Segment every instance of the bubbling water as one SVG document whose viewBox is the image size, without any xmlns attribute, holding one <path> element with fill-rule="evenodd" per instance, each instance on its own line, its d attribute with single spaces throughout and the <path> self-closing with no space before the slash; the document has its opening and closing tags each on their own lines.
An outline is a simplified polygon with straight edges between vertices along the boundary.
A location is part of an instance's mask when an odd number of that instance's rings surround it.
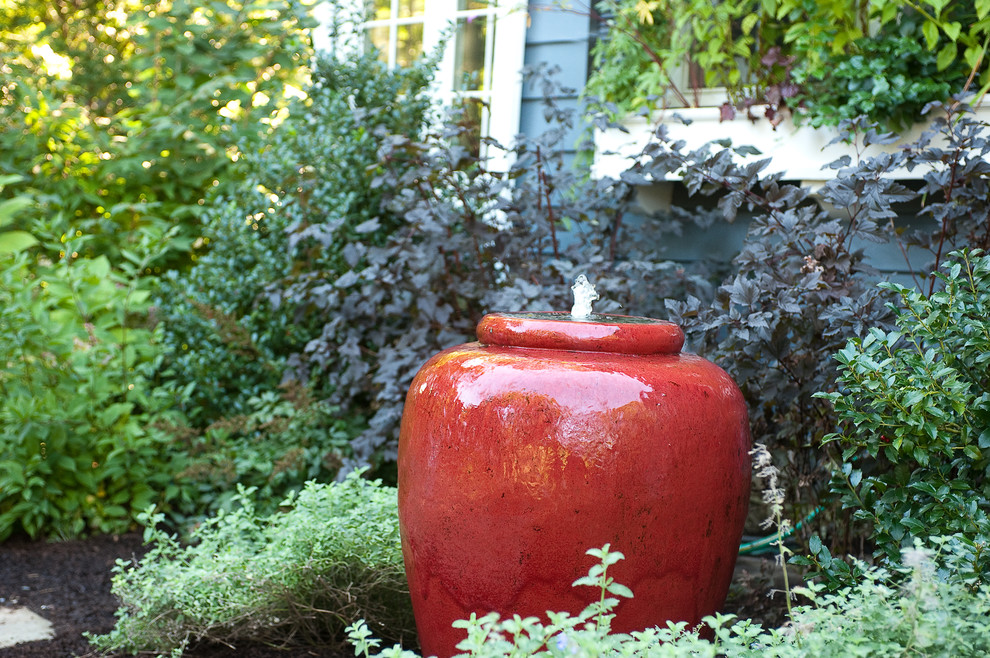
<svg viewBox="0 0 990 658">
<path fill-rule="evenodd" d="M 593 301 L 600 299 L 599 295 L 596 291 L 594 285 L 590 283 L 585 275 L 581 274 L 576 279 L 574 284 L 571 288 L 574 296 L 574 302 L 571 312 L 571 316 L 575 319 L 586 319 L 590 317 L 593 311 L 592 306 Z"/>
</svg>

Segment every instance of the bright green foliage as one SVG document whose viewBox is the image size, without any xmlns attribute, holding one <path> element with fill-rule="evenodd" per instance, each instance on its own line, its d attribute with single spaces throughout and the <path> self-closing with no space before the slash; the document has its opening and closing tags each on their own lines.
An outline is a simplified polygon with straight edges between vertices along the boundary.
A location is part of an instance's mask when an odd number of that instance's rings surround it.
<svg viewBox="0 0 990 658">
<path fill-rule="evenodd" d="M 0 384 L 6 397 L 0 412 L 0 537 L 19 527 L 34 535 L 126 530 L 136 513 L 153 502 L 170 513 L 196 514 L 216 501 L 216 491 L 194 475 L 218 455 L 204 455 L 202 437 L 191 436 L 177 407 L 188 408 L 191 385 L 160 386 L 169 336 L 151 299 L 152 275 L 190 262 L 206 245 L 199 226 L 209 191 L 235 182 L 234 161 L 283 118 L 287 85 L 302 78 L 310 59 L 308 5 L 296 0 L 219 1 L 213 2 L 106 0 L 73 4 L 29 1 L 0 3 L 0 182 L 9 183 L 16 174 L 30 195 L 12 196 L 10 188 L 0 194 L 0 301 L 3 307 Z M 312 471 L 291 458 L 340 441 L 339 430 L 323 432 L 317 441 L 305 422 L 330 413 L 318 404 L 295 419 L 287 419 L 287 400 L 258 402 L 252 409 L 231 410 L 245 417 L 245 446 L 225 445 L 221 452 L 247 480 L 282 496 L 290 478 L 296 486 Z M 279 454 L 258 445 L 257 429 L 270 426 L 273 436 L 290 443 Z M 31 220 L 10 224 L 15 210 Z M 273 391 L 280 381 L 277 375 L 265 390 Z"/>
<path fill-rule="evenodd" d="M 641 107 L 697 105 L 693 90 L 702 87 L 724 87 L 729 99 L 722 114 L 732 117 L 732 106 L 747 108 L 754 102 L 769 104 L 774 121 L 780 108 L 790 107 L 799 121 L 806 119 L 816 126 L 838 124 L 841 120 L 862 115 L 893 128 L 917 122 L 926 103 L 944 100 L 963 90 L 971 73 L 975 76 L 971 91 L 990 88 L 990 69 L 985 58 L 990 32 L 990 2 L 946 0 L 848 2 L 839 0 L 608 0 L 596 4 L 600 12 L 608 16 L 608 36 L 594 47 L 596 70 L 589 81 L 588 92 L 616 105 L 620 113 Z M 672 83 L 684 76 L 674 74 L 677 69 L 687 70 L 688 88 L 677 89 Z"/>
<path fill-rule="evenodd" d="M 846 0 L 773 0 L 775 17 L 789 25 L 783 41 L 794 47 L 794 55 L 805 61 L 802 65 L 813 76 L 825 78 L 834 62 L 832 55 L 855 54 L 861 45 L 873 39 L 895 36 L 909 37 L 918 42 L 937 58 L 937 70 L 978 71 L 982 84 L 986 84 L 990 75 L 986 62 L 981 60 L 985 55 L 990 27 L 990 3 L 985 0 L 921 0 L 914 2 L 899 0 L 873 0 L 868 3 L 853 3 Z"/>
<path fill-rule="evenodd" d="M 351 474 L 344 482 L 328 485 L 310 483 L 297 495 L 282 502 L 286 511 L 263 517 L 254 510 L 255 490 L 241 488 L 236 510 L 209 518 L 193 532 L 188 547 L 155 527 L 164 517 L 150 512 L 144 519 L 149 525 L 145 535 L 153 548 L 137 565 L 118 561 L 113 580 L 113 592 L 121 601 L 116 627 L 106 635 L 90 637 L 99 650 L 107 652 L 143 652 L 180 656 L 184 649 L 201 643 L 222 642 L 226 644 L 263 643 L 314 647 L 341 643 L 345 627 L 361 617 L 367 618 L 376 632 L 395 640 L 411 638 L 414 630 L 399 541 L 396 490 Z"/>
<path fill-rule="evenodd" d="M 882 120 L 885 125 L 894 128 L 904 128 L 918 121 L 926 104 L 938 100 L 945 100 L 963 89 L 970 69 L 959 62 L 949 68 L 942 67 L 936 53 L 926 47 L 917 34 L 923 22 L 917 15 L 903 17 L 898 24 L 888 26 L 878 34 L 857 39 L 849 50 L 821 55 L 822 67 L 796 66 L 793 72 L 794 80 L 800 90 L 791 102 L 802 109 L 796 116 L 816 127 L 863 115 Z M 802 57 L 810 57 L 811 53 L 803 53 Z"/>
<path fill-rule="evenodd" d="M 782 81 L 782 70 L 762 60 L 782 36 L 783 31 L 766 2 L 759 0 L 735 0 L 727 2 L 712 2 L 708 0 L 605 0 L 596 4 L 598 12 L 609 17 L 607 38 L 596 42 L 593 51 L 595 70 L 587 85 L 586 92 L 604 100 L 617 103 L 619 108 L 626 111 L 642 106 L 657 107 L 665 104 L 658 96 L 667 93 L 666 101 L 682 105 L 694 105 L 693 90 L 700 87 L 725 87 L 733 100 L 741 100 L 748 89 L 756 85 L 760 94 L 767 87 Z M 679 88 L 677 84 L 683 68 L 689 68 L 690 88 Z M 759 79 L 752 74 L 760 70 L 767 77 Z"/>
<path fill-rule="evenodd" d="M 0 256 L 17 253 L 37 244 L 37 239 L 29 232 L 8 227 L 15 224 L 18 214 L 30 207 L 34 200 L 28 195 L 22 194 L 0 202 L 0 229 L 9 228 L 0 232 Z M 18 176 L 0 176 L 0 192 L 6 186 L 19 182 L 23 179 Z"/>
<path fill-rule="evenodd" d="M 936 560 L 932 551 L 919 548 L 911 549 L 911 568 L 901 569 L 902 585 L 893 584 L 891 572 L 872 569 L 858 585 L 827 596 L 815 585 L 798 591 L 811 602 L 795 609 L 791 625 L 781 629 L 764 629 L 750 621 L 719 614 L 703 620 L 714 632 L 711 642 L 681 622 L 627 634 L 610 633 L 609 616 L 619 600 L 605 597 L 605 568 L 623 555 L 610 551 L 607 545 L 593 554 L 603 560 L 574 585 L 593 585 L 601 588 L 604 604 L 594 603 L 574 617 L 565 612 L 547 612 L 548 623 L 532 617 L 501 617 L 494 613 L 454 623 L 467 631 L 467 638 L 457 646 L 464 654 L 478 658 L 527 657 L 554 658 L 616 656 L 651 658 L 715 658 L 720 656 L 762 658 L 846 658 L 850 656 L 890 657 L 915 656 L 978 656 L 990 652 L 990 589 L 984 584 L 971 589 L 963 584 L 942 582 L 936 575 L 936 566 L 953 568 L 955 557 L 951 552 L 951 542 L 940 543 L 951 553 Z M 357 654 L 366 658 L 418 658 L 418 654 L 396 646 L 382 650 L 367 626 L 360 622 L 347 629 Z"/>
<path fill-rule="evenodd" d="M 165 0 L 145 4 L 134 0 L 102 0 L 78 4 L 31 1 L 0 4 L 0 76 L 0 172 L 28 175 L 43 211 L 59 232 L 69 226 L 98 237 L 85 246 L 90 252 L 115 258 L 128 243 L 133 229 L 146 225 L 182 226 L 171 247 L 185 250 L 197 236 L 198 215 L 205 192 L 225 176 L 241 134 L 258 133 L 264 126 L 258 122 L 281 104 L 285 82 L 295 79 L 308 54 L 304 29 L 313 23 L 297 0 L 268 0 L 203 3 Z"/>
<path fill-rule="evenodd" d="M 307 480 L 331 481 L 340 468 L 352 434 L 349 424 L 340 418 L 335 408 L 322 401 L 313 400 L 307 387 L 289 384 L 247 399 L 248 414 L 229 416 L 212 424 L 201 433 L 185 428 L 173 428 L 177 435 L 176 446 L 188 455 L 187 465 L 178 476 L 198 493 L 192 504 L 173 511 L 173 517 L 192 516 L 197 517 L 219 509 L 229 508 L 236 495 L 236 486 L 255 488 L 258 511 L 267 513 L 274 510 L 285 496 L 300 489 Z"/>
<path fill-rule="evenodd" d="M 585 93 L 605 102 L 616 103 L 620 111 L 627 112 L 643 107 L 655 107 L 659 95 L 668 90 L 673 94 L 684 93 L 672 81 L 683 54 L 671 53 L 666 46 L 670 29 L 665 22 L 655 23 L 649 30 L 640 30 L 641 17 L 633 3 L 599 3 L 599 9 L 611 10 L 612 21 L 609 25 L 609 38 L 596 41 L 592 50 L 594 70 L 586 85 Z"/>
<path fill-rule="evenodd" d="M 158 425 L 169 402 L 151 389 L 149 377 L 155 366 L 159 333 L 132 324 L 131 319 L 148 311 L 148 292 L 141 290 L 139 272 L 168 238 L 147 230 L 139 232 L 140 242 L 120 269 L 114 270 L 105 256 L 91 258 L 77 254 L 85 250 L 85 239 L 64 236 L 43 243 L 58 255 L 54 262 L 25 250 L 0 255 L 0 430 L 0 539 L 19 529 L 34 537 L 44 532 L 73 536 L 87 531 L 122 532 L 132 524 L 137 512 L 150 504 L 178 498 L 183 492 L 171 481 L 181 464 L 181 457 L 170 457 L 169 440 Z"/>
<path fill-rule="evenodd" d="M 855 510 L 854 518 L 872 523 L 877 556 L 889 562 L 899 560 L 902 546 L 910 546 L 913 537 L 960 534 L 971 549 L 967 567 L 975 575 L 985 574 L 990 564 L 987 547 L 990 542 L 990 480 L 986 477 L 990 463 L 990 256 L 962 251 L 954 253 L 938 275 L 943 287 L 927 297 L 915 290 L 892 284 L 881 284 L 898 295 L 901 303 L 895 307 L 897 329 L 887 332 L 874 328 L 863 340 L 853 339 L 836 357 L 840 365 L 839 391 L 821 395 L 832 403 L 842 423 L 841 431 L 824 438 L 842 448 L 842 468 L 834 484 L 845 506 Z"/>
</svg>

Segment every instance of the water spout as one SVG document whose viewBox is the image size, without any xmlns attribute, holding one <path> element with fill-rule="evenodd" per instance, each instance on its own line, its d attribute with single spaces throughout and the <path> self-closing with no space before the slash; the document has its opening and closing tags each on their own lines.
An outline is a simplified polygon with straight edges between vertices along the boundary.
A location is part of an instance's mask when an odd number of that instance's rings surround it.
<svg viewBox="0 0 990 658">
<path fill-rule="evenodd" d="M 571 288 L 574 296 L 574 303 L 571 312 L 572 319 L 586 319 L 593 313 L 592 302 L 601 298 L 593 286 L 583 273 L 577 277 L 574 284 Z"/>
</svg>

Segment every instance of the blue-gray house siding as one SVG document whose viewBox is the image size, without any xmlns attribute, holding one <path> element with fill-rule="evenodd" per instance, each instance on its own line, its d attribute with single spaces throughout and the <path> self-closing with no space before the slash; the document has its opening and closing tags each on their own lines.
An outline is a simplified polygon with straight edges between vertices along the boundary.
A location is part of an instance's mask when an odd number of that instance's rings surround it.
<svg viewBox="0 0 990 658">
<path fill-rule="evenodd" d="M 544 0 L 543 2 L 529 2 L 530 23 L 526 34 L 524 63 L 527 68 L 534 68 L 541 65 L 555 66 L 561 69 L 555 78 L 561 86 L 571 91 L 557 96 L 556 100 L 563 106 L 577 108 L 580 94 L 588 77 L 589 52 L 593 31 L 592 21 L 588 12 L 581 9 L 582 3 L 572 3 L 573 9 L 562 9 L 558 4 Z M 538 85 L 526 84 L 523 89 L 520 116 L 520 132 L 529 135 L 540 135 L 548 127 L 543 115 L 543 91 Z M 583 131 L 582 126 L 575 126 L 566 143 L 570 145 L 574 151 Z"/>
</svg>

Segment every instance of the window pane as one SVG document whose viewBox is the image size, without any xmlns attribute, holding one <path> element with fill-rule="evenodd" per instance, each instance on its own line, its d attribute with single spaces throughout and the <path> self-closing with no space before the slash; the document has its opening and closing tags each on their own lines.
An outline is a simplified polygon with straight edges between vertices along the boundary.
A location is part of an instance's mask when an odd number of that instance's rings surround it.
<svg viewBox="0 0 990 658">
<path fill-rule="evenodd" d="M 365 34 L 366 50 L 373 48 L 377 49 L 379 53 L 379 59 L 384 62 L 388 62 L 388 57 L 390 48 L 389 37 L 389 26 L 381 26 L 368 29 Z"/>
<path fill-rule="evenodd" d="M 425 7 L 426 0 L 400 0 L 399 4 L 398 15 L 401 18 L 424 15 Z"/>
<path fill-rule="evenodd" d="M 381 20 L 391 18 L 391 0 L 372 0 L 368 3 L 370 11 L 369 10 L 370 17 L 374 20 Z"/>
<path fill-rule="evenodd" d="M 458 26 L 455 43 L 455 69 L 454 90 L 459 91 L 482 90 L 485 82 L 485 60 L 487 25 L 487 17 L 475 17 L 458 21 Z"/>
<path fill-rule="evenodd" d="M 412 65 L 417 58 L 423 54 L 423 23 L 414 23 L 413 24 L 401 25 L 397 26 L 397 41 L 396 64 L 403 67 Z"/>
<path fill-rule="evenodd" d="M 464 148 L 468 150 L 473 156 L 478 157 L 481 151 L 481 135 L 488 132 L 487 126 L 488 108 L 481 99 L 470 97 L 462 97 L 455 102 L 455 107 L 461 111 L 460 118 L 458 122 L 462 132 L 458 135 L 458 140 Z"/>
<path fill-rule="evenodd" d="M 490 3 L 484 0 L 458 0 L 458 10 L 465 10 L 484 9 L 495 4 L 494 2 Z"/>
</svg>

